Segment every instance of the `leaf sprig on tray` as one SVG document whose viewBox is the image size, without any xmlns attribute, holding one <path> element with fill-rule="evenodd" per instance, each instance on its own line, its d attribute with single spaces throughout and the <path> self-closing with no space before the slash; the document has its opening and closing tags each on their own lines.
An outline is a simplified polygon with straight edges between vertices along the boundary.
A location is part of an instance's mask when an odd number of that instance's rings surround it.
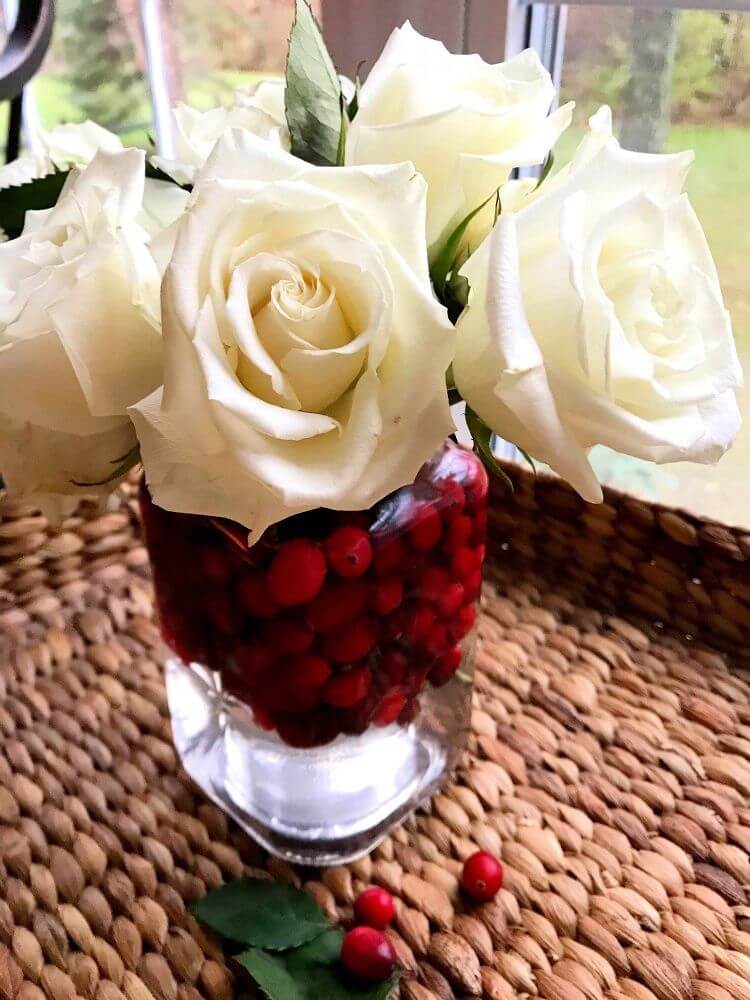
<svg viewBox="0 0 750 1000">
<path fill-rule="evenodd" d="M 192 905 L 192 911 L 199 920 L 223 938 L 227 954 L 249 974 L 268 1000 L 389 1000 L 401 975 L 397 972 L 386 981 L 375 986 L 364 986 L 354 982 L 339 961 L 344 932 L 330 924 L 322 910 L 307 893 L 290 886 L 263 879 L 242 879 L 220 887 Z"/>
</svg>

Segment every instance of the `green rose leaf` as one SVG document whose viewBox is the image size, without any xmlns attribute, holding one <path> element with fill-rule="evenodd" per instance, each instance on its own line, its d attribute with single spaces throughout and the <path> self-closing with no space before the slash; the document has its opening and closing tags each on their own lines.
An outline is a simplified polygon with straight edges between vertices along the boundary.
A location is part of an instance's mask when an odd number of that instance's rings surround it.
<svg viewBox="0 0 750 1000">
<path fill-rule="evenodd" d="M 467 403 L 465 411 L 466 423 L 480 457 L 487 468 L 499 477 L 512 492 L 514 488 L 512 481 L 507 474 L 499 464 L 491 448 L 492 431 L 472 408 Z"/>
<path fill-rule="evenodd" d="M 363 987 L 352 983 L 339 964 L 339 958 L 343 932 L 336 929 L 330 929 L 304 946 L 273 956 L 257 949 L 252 949 L 237 956 L 236 960 L 249 971 L 260 988 L 270 1000 L 361 1000 L 388 1000 L 400 977 L 396 974 L 378 986 Z"/>
<path fill-rule="evenodd" d="M 0 189 L 0 226 L 10 240 L 22 234 L 27 211 L 49 209 L 56 204 L 70 170 L 54 171 L 44 176 L 19 185 Z"/>
<path fill-rule="evenodd" d="M 262 879 L 242 879 L 216 889 L 192 905 L 192 911 L 199 920 L 224 937 L 242 944 L 274 951 L 296 947 L 316 938 L 330 927 L 324 914 L 308 894 L 293 887 Z"/>
<path fill-rule="evenodd" d="M 454 270 L 463 237 L 470 223 L 489 202 L 498 197 L 498 193 L 494 190 L 491 195 L 469 213 L 465 217 L 449 234 L 442 246 L 435 255 L 430 268 L 430 275 L 435 292 L 441 302 L 445 302 L 446 284 L 449 274 Z"/>
<path fill-rule="evenodd" d="M 336 166 L 339 154 L 342 113 L 342 102 L 340 81 L 326 46 L 319 26 L 306 0 L 296 0 L 295 17 L 290 36 L 286 69 L 285 109 L 291 140 L 291 153 L 308 162 L 322 166 Z"/>
</svg>

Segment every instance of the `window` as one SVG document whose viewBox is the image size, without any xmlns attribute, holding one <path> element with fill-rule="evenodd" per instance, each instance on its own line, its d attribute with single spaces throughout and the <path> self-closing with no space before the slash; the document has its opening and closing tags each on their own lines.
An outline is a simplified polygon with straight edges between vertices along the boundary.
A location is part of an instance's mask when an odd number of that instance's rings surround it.
<svg viewBox="0 0 750 1000">
<path fill-rule="evenodd" d="M 750 254 L 750 74 L 750 2 L 734 0 L 734 9 L 723 9 L 709 0 L 700 3 L 630 5 L 616 0 L 605 6 L 582 0 L 562 8 L 543 3 L 511 3 L 507 44 L 513 51 L 532 43 L 559 83 L 561 101 L 577 101 L 574 125 L 558 146 L 557 164 L 566 161 L 584 130 L 587 116 L 604 102 L 612 107 L 617 133 L 624 147 L 653 152 L 695 148 L 696 159 L 688 181 L 688 193 L 705 229 L 716 261 L 725 298 L 733 317 L 735 336 L 747 383 L 739 395 L 745 425 L 733 449 L 714 467 L 687 465 L 657 466 L 599 448 L 591 455 L 600 477 L 611 485 L 731 523 L 750 527 L 750 294 L 746 277 Z"/>
<path fill-rule="evenodd" d="M 25 89 L 25 142 L 32 145 L 35 129 L 90 118 L 121 135 L 124 141 L 144 145 L 152 138 L 167 153 L 171 138 L 170 106 L 183 98 L 198 107 L 209 107 L 229 101 L 234 87 L 253 82 L 263 75 L 283 73 L 286 46 L 294 10 L 293 0 L 156 0 L 57 0 L 53 40 L 41 71 Z M 13 23 L 18 0 L 0 0 L 0 43 Z M 7 108 L 1 108 L 0 127 L 7 131 Z M 313 0 L 313 7 L 320 13 L 320 0 Z"/>
</svg>

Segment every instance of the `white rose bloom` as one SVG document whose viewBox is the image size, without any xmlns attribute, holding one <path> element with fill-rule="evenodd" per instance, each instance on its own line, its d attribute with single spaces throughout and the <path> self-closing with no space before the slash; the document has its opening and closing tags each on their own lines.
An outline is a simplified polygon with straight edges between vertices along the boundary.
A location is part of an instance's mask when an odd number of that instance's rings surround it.
<svg viewBox="0 0 750 1000">
<path fill-rule="evenodd" d="M 201 111 L 184 104 L 177 105 L 172 111 L 175 128 L 175 158 L 153 157 L 154 163 L 181 184 L 191 184 L 221 138 L 233 128 L 245 129 L 276 146 L 288 150 L 290 142 L 286 121 L 284 103 L 284 79 L 267 79 L 250 88 L 241 89 L 236 92 L 233 105 Z"/>
<path fill-rule="evenodd" d="M 54 170 L 88 163 L 99 149 L 114 153 L 122 149 L 122 144 L 117 136 L 91 121 L 78 124 L 59 125 L 48 132 L 42 132 L 38 137 L 40 149 L 37 153 L 26 155 L 0 167 L 0 189 L 21 184 L 48 174 Z"/>
<path fill-rule="evenodd" d="M 127 413 L 128 406 L 153 390 L 161 381 L 161 348 L 159 306 L 160 274 L 149 249 L 149 233 L 140 223 L 144 190 L 144 152 L 133 149 L 114 153 L 98 152 L 86 168 L 74 168 L 54 209 L 28 213 L 23 235 L 0 246 L 0 471 L 11 491 L 20 495 L 80 493 L 75 483 L 100 481 L 114 472 L 114 463 L 135 445 L 135 434 Z"/>
<path fill-rule="evenodd" d="M 311 166 L 240 130 L 222 140 L 199 179 L 179 231 L 162 293 L 165 358 L 164 386 L 132 409 L 150 490 L 156 502 L 167 509 L 226 517 L 244 524 L 255 536 L 285 516 L 316 508 L 363 509 L 410 480 L 452 429 L 444 378 L 453 353 L 454 329 L 430 290 L 424 233 L 425 185 L 412 167 L 324 168 Z"/>
<path fill-rule="evenodd" d="M 624 151 L 612 136 L 609 109 L 601 109 L 570 165 L 521 202 L 517 212 L 504 213 L 487 239 L 462 269 L 472 288 L 470 304 L 459 321 L 454 376 L 462 395 L 492 429 L 554 468 L 588 500 L 599 500 L 602 493 L 587 459 L 587 450 L 597 443 L 657 463 L 678 461 L 715 462 L 730 445 L 741 424 L 734 391 L 742 382 L 742 375 L 715 267 L 703 231 L 682 188 L 693 154 L 653 155 Z"/>
<path fill-rule="evenodd" d="M 548 114 L 555 93 L 552 79 L 531 49 L 504 63 L 491 66 L 477 55 L 451 55 L 441 42 L 423 37 L 408 23 L 394 31 L 360 90 L 358 111 L 348 131 L 346 158 L 349 164 L 412 162 L 428 183 L 428 244 L 433 245 L 442 233 L 462 220 L 505 182 L 514 167 L 541 163 L 571 119 L 572 104 Z M 493 221 L 489 208 L 485 233 Z"/>
</svg>

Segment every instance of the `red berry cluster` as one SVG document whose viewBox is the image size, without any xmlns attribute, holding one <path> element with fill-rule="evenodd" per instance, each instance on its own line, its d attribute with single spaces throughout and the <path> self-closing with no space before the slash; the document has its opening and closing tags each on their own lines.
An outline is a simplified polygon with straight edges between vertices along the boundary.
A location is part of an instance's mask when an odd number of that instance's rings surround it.
<svg viewBox="0 0 750 1000">
<path fill-rule="evenodd" d="M 439 687 L 451 679 L 462 663 L 462 640 L 473 627 L 481 584 L 487 514 L 487 476 L 475 455 L 449 443 L 421 472 L 413 485 L 397 491 L 367 512 L 347 514 L 321 511 L 288 519 L 268 531 L 259 543 L 248 549 L 241 526 L 192 515 L 173 514 L 156 507 L 142 490 L 142 506 L 164 638 L 184 662 L 199 662 L 221 673 L 226 689 L 251 706 L 258 726 L 275 731 L 289 745 L 303 747 L 325 744 L 341 733 L 361 733 L 368 727 L 410 722 L 419 711 L 419 697 L 426 683 Z"/>
<path fill-rule="evenodd" d="M 397 963 L 397 956 L 392 943 L 383 931 L 395 917 L 395 905 L 392 895 L 382 888 L 373 886 L 360 893 L 354 904 L 354 912 L 360 924 L 347 932 L 342 943 L 341 960 L 346 969 L 359 981 L 369 983 L 381 983 L 392 974 Z"/>
</svg>

